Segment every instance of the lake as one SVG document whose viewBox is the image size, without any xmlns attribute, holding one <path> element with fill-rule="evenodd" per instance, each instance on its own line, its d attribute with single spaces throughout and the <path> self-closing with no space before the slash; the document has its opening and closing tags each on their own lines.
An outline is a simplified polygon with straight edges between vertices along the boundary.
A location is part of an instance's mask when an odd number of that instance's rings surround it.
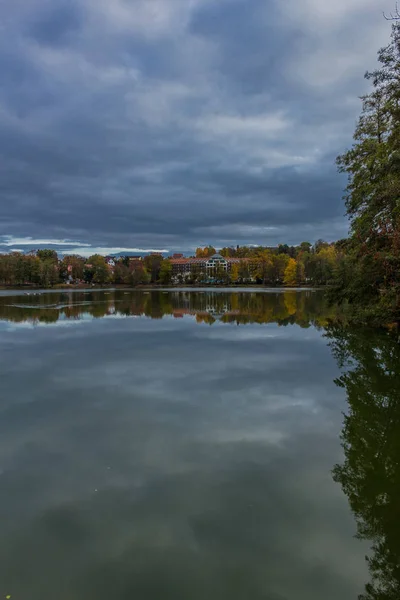
<svg viewBox="0 0 400 600">
<path fill-rule="evenodd" d="M 362 592 L 366 598 L 399 599 L 400 517 L 398 503 L 400 487 L 400 354 L 398 345 L 387 333 L 336 326 L 337 310 L 328 306 L 320 291 L 145 291 L 109 290 L 41 293 L 3 292 L 0 296 L 0 540 L 0 595 L 15 600 L 259 600 L 355 600 Z M 376 564 L 368 565 L 364 556 L 376 557 Z"/>
</svg>

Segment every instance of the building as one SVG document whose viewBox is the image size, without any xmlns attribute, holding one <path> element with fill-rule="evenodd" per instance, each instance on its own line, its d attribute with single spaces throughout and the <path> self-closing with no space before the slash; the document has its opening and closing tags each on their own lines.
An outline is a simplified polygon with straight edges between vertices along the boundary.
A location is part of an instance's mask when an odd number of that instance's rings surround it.
<svg viewBox="0 0 400 600">
<path fill-rule="evenodd" d="M 106 264 L 112 269 L 114 268 L 116 263 L 115 262 L 115 257 L 111 256 L 106 256 L 105 259 Z"/>
<path fill-rule="evenodd" d="M 135 271 L 133 270 L 139 269 L 143 267 L 143 257 L 140 255 L 132 255 L 125 257 L 126 262 L 127 261 L 130 271 Z"/>
<path fill-rule="evenodd" d="M 206 279 L 213 279 L 224 274 L 229 274 L 234 264 L 240 264 L 241 260 L 237 258 L 226 258 L 219 254 L 214 254 L 213 256 L 205 258 L 187 258 L 183 257 L 169 259 L 172 265 L 172 273 L 173 277 L 183 276 L 187 276 L 195 272 Z"/>
</svg>

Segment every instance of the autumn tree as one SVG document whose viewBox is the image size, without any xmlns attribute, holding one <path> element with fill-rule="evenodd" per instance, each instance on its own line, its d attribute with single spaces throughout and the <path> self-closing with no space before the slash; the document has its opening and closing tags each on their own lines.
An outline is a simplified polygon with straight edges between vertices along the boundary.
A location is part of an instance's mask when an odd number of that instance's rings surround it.
<svg viewBox="0 0 400 600">
<path fill-rule="evenodd" d="M 259 250 L 255 260 L 255 277 L 260 280 L 265 284 L 270 280 L 271 270 L 273 258 L 269 250 L 262 249 L 264 250 Z"/>
<path fill-rule="evenodd" d="M 231 283 L 237 283 L 239 279 L 239 268 L 238 264 L 234 263 L 233 263 L 231 267 L 230 274 L 230 279 Z"/>
<path fill-rule="evenodd" d="M 271 266 L 271 271 L 270 280 L 273 285 L 280 284 L 284 282 L 285 271 L 288 263 L 290 259 L 288 255 L 284 253 L 280 254 L 272 257 Z"/>
<path fill-rule="evenodd" d="M 74 279 L 83 279 L 84 273 L 85 262 L 84 258 L 74 255 L 65 255 L 59 265 L 60 269 L 60 277 L 65 280 L 69 275 Z"/>
<path fill-rule="evenodd" d="M 284 272 L 284 284 L 287 286 L 295 286 L 297 282 L 297 264 L 295 259 L 293 258 L 289 258 L 287 265 Z"/>
<path fill-rule="evenodd" d="M 113 276 L 113 280 L 115 284 L 122 284 L 129 283 L 130 270 L 123 260 L 118 260 L 115 265 L 114 270 Z"/>
<path fill-rule="evenodd" d="M 200 247 L 196 249 L 196 257 L 199 258 L 207 258 L 212 256 L 216 254 L 216 250 L 213 246 L 209 245 L 203 248 Z"/>
<path fill-rule="evenodd" d="M 250 268 L 248 260 L 241 260 L 238 267 L 238 275 L 240 279 L 241 282 L 246 282 L 250 280 L 251 278 Z"/>
</svg>

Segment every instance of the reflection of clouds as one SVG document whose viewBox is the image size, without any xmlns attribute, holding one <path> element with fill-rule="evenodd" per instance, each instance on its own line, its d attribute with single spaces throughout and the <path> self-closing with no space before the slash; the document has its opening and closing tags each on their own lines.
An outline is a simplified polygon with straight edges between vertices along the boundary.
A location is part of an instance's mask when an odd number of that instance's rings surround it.
<svg viewBox="0 0 400 600">
<path fill-rule="evenodd" d="M 24 321 L 19 323 L 9 322 L 10 321 L 2 322 L 0 320 L 0 330 L 3 329 L 6 331 L 15 331 L 19 329 L 29 329 L 41 327 L 43 328 L 52 327 L 62 328 L 65 327 L 74 327 L 79 324 L 81 325 L 92 321 L 96 318 L 87 313 L 80 313 L 78 318 L 61 318 L 57 321 L 48 323 L 39 321 Z M 114 313 L 109 315 L 105 315 L 100 318 L 104 319 L 128 319 L 125 315 Z M 130 315 L 129 319 L 137 319 L 141 317 L 137 315 Z"/>
<path fill-rule="evenodd" d="M 310 329 L 305 332 L 294 327 L 278 327 L 273 323 L 259 325 L 249 324 L 237 326 L 235 322 L 229 326 L 226 323 L 219 327 L 215 326 L 209 331 L 204 328 L 197 331 L 195 335 L 199 337 L 217 340 L 246 341 L 283 338 L 288 339 L 294 338 L 299 339 L 305 342 L 309 340 L 316 340 L 321 338 L 320 333 L 314 329 Z"/>
<path fill-rule="evenodd" d="M 89 327 L 74 329 L 45 328 L 6 334 L 0 343 L 10 351 L 0 365 L 3 395 L 0 402 L 1 510 L 7 520 L 0 525 L 3 543 L 0 553 L 0 581 L 11 581 L 18 596 L 48 597 L 46 589 L 57 590 L 69 565 L 64 597 L 105 599 L 111 597 L 151 597 L 153 580 L 158 580 L 157 597 L 164 592 L 175 598 L 260 598 L 312 600 L 354 600 L 366 575 L 358 544 L 351 539 L 353 528 L 347 506 L 330 477 L 330 470 L 340 454 L 338 435 L 343 397 L 332 381 L 337 372 L 328 349 L 319 342 L 321 333 L 270 326 L 280 337 L 256 337 L 270 330 L 261 326 L 203 328 L 191 321 L 137 319 L 115 320 L 92 320 Z M 232 344 L 231 332 L 255 333 L 243 343 Z M 287 331 L 303 333 L 310 339 L 288 335 Z M 46 572 L 46 585 L 40 578 Z"/>
</svg>

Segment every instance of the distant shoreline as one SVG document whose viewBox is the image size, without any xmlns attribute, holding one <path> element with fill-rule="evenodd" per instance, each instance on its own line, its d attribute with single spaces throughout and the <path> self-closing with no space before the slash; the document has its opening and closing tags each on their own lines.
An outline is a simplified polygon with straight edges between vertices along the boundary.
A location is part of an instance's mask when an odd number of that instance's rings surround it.
<svg viewBox="0 0 400 600">
<path fill-rule="evenodd" d="M 309 290 L 321 290 L 326 289 L 330 286 L 323 286 L 307 285 L 295 286 L 252 284 L 234 284 L 222 284 L 218 285 L 214 284 L 207 285 L 187 284 L 183 285 L 175 284 L 177 285 L 149 284 L 140 284 L 136 286 L 132 286 L 128 284 L 105 284 L 101 285 L 81 284 L 77 285 L 67 284 L 58 284 L 52 287 L 44 288 L 41 286 L 23 285 L 19 286 L 0 286 L 0 291 L 22 291 L 26 292 L 39 290 L 44 291 L 73 290 L 95 291 L 108 290 L 158 290 L 163 291 L 179 289 L 185 289 L 189 290 L 194 289 L 210 290 L 215 289 L 224 289 L 228 288 L 237 289 L 250 289 L 258 290 L 266 289 Z"/>
</svg>

